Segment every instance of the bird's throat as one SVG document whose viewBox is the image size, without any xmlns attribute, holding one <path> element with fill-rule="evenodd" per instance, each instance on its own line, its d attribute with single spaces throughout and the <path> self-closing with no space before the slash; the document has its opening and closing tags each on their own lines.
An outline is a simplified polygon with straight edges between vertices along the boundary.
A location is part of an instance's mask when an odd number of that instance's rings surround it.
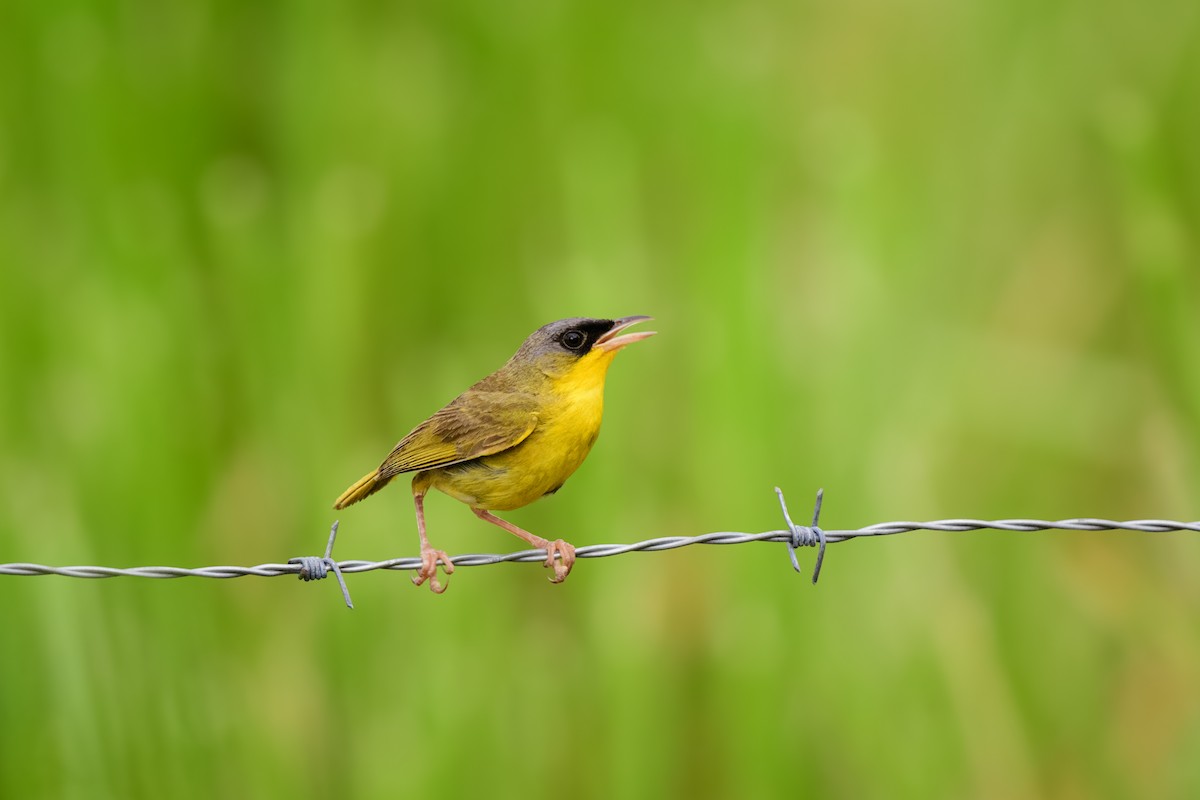
<svg viewBox="0 0 1200 800">
<path fill-rule="evenodd" d="M 597 393 L 602 394 L 608 370 L 616 351 L 605 351 L 593 350 L 577 360 L 563 374 L 547 375 L 556 394 L 568 397 L 575 395 L 585 396 Z"/>
</svg>

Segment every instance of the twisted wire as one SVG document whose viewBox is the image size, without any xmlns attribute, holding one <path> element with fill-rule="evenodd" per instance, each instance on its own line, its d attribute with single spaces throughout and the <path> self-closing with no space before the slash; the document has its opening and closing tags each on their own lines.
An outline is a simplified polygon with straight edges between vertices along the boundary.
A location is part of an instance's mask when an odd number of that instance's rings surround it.
<svg viewBox="0 0 1200 800">
<path fill-rule="evenodd" d="M 634 552 L 656 552 L 696 545 L 734 545 L 752 542 L 786 542 L 794 570 L 801 571 L 793 550 L 802 546 L 820 547 L 813 575 L 814 584 L 818 577 L 825 544 L 919 531 L 961 532 L 985 530 L 1028 532 L 1051 530 L 1086 531 L 1128 531 L 1154 533 L 1189 531 L 1200 533 L 1200 521 L 1185 522 L 1159 519 L 1120 521 L 1095 518 L 1077 518 L 1054 521 L 1031 519 L 982 520 L 978 519 L 951 519 L 932 521 L 897 521 L 880 523 L 857 529 L 823 530 L 817 527 L 822 495 L 818 493 L 812 526 L 800 526 L 792 523 L 781 491 L 777 490 L 788 528 L 757 533 L 717 532 L 694 536 L 666 536 L 625 544 L 596 544 L 576 548 L 576 558 L 603 558 Z M 333 561 L 332 551 L 338 527 L 334 522 L 324 557 L 310 556 L 295 558 L 287 563 L 266 563 L 253 566 L 211 566 L 192 568 L 149 566 L 122 568 L 99 566 L 56 566 L 19 562 L 0 564 L 0 575 L 23 576 L 55 575 L 76 578 L 136 577 L 162 579 L 189 577 L 224 579 L 250 576 L 267 577 L 295 575 L 304 580 L 319 580 L 332 571 L 338 580 L 346 605 L 353 608 L 343 574 L 383 570 L 417 570 L 423 565 L 421 557 L 402 557 L 379 561 L 357 560 Z M 452 556 L 454 566 L 483 566 L 504 563 L 545 562 L 547 555 L 544 549 L 532 549 L 500 554 L 475 553 Z"/>
</svg>

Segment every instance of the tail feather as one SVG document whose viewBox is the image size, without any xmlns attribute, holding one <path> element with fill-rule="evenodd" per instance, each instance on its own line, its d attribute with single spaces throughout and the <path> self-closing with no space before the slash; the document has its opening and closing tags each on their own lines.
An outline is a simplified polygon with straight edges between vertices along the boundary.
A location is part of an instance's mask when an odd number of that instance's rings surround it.
<svg viewBox="0 0 1200 800">
<path fill-rule="evenodd" d="M 377 469 L 361 478 L 346 490 L 342 494 L 334 503 L 334 509 L 340 510 L 361 500 L 381 489 L 389 483 L 394 476 L 381 478 Z"/>
</svg>

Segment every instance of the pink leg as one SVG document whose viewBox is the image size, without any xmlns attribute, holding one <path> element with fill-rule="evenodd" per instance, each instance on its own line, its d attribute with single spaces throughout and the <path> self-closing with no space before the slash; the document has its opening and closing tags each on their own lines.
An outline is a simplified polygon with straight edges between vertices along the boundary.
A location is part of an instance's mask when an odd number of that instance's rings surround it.
<svg viewBox="0 0 1200 800">
<path fill-rule="evenodd" d="M 554 583 L 562 583 L 570 573 L 576 558 L 574 546 L 561 539 L 551 541 L 535 535 L 502 519 L 483 509 L 473 508 L 473 512 L 481 519 L 496 525 L 517 536 L 537 548 L 545 549 L 547 553 L 546 567 L 553 567 L 555 575 L 549 579 Z M 561 560 L 557 563 L 556 556 Z"/>
<path fill-rule="evenodd" d="M 449 584 L 444 585 L 437 580 L 436 576 L 437 564 L 439 560 L 443 563 L 447 577 L 454 572 L 454 564 L 444 551 L 432 549 L 427 538 L 423 506 L 424 492 L 414 494 L 414 500 L 420 543 L 422 566 L 412 580 L 415 585 L 419 586 L 429 579 L 431 591 L 437 594 L 443 593 Z"/>
</svg>

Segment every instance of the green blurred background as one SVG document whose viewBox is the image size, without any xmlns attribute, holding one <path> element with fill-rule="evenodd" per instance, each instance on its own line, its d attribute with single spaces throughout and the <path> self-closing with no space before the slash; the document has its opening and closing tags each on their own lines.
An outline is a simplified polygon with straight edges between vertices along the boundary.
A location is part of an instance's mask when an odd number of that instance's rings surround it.
<svg viewBox="0 0 1200 800">
<path fill-rule="evenodd" d="M 322 551 L 334 498 L 414 424 L 502 362 L 534 327 L 562 316 L 654 314 L 659 336 L 622 354 L 610 375 L 605 433 L 587 463 L 556 497 L 508 516 L 522 526 L 581 544 L 781 526 L 771 487 L 783 485 L 798 518 L 824 485 L 827 527 L 950 517 L 1200 518 L 1200 6 L 1193 2 L 1018 2 L 447 3 L 15 2 L 0 7 L 0 561 L 113 565 L 259 564 Z M 442 598 L 411 586 L 404 572 L 350 576 L 356 610 L 346 611 L 332 582 L 0 578 L 0 796 L 9 797 L 875 797 L 1200 797 L 1200 543 L 1193 534 L 990 534 L 916 534 L 831 547 L 819 589 L 792 572 L 781 544 L 686 550 L 585 562 L 558 588 L 534 564 L 459 570 Z M 343 513 L 339 557 L 377 559 L 417 553 L 410 498 L 403 484 Z M 518 550 L 518 542 L 439 494 L 427 503 L 433 542 L 453 553 Z"/>
</svg>

